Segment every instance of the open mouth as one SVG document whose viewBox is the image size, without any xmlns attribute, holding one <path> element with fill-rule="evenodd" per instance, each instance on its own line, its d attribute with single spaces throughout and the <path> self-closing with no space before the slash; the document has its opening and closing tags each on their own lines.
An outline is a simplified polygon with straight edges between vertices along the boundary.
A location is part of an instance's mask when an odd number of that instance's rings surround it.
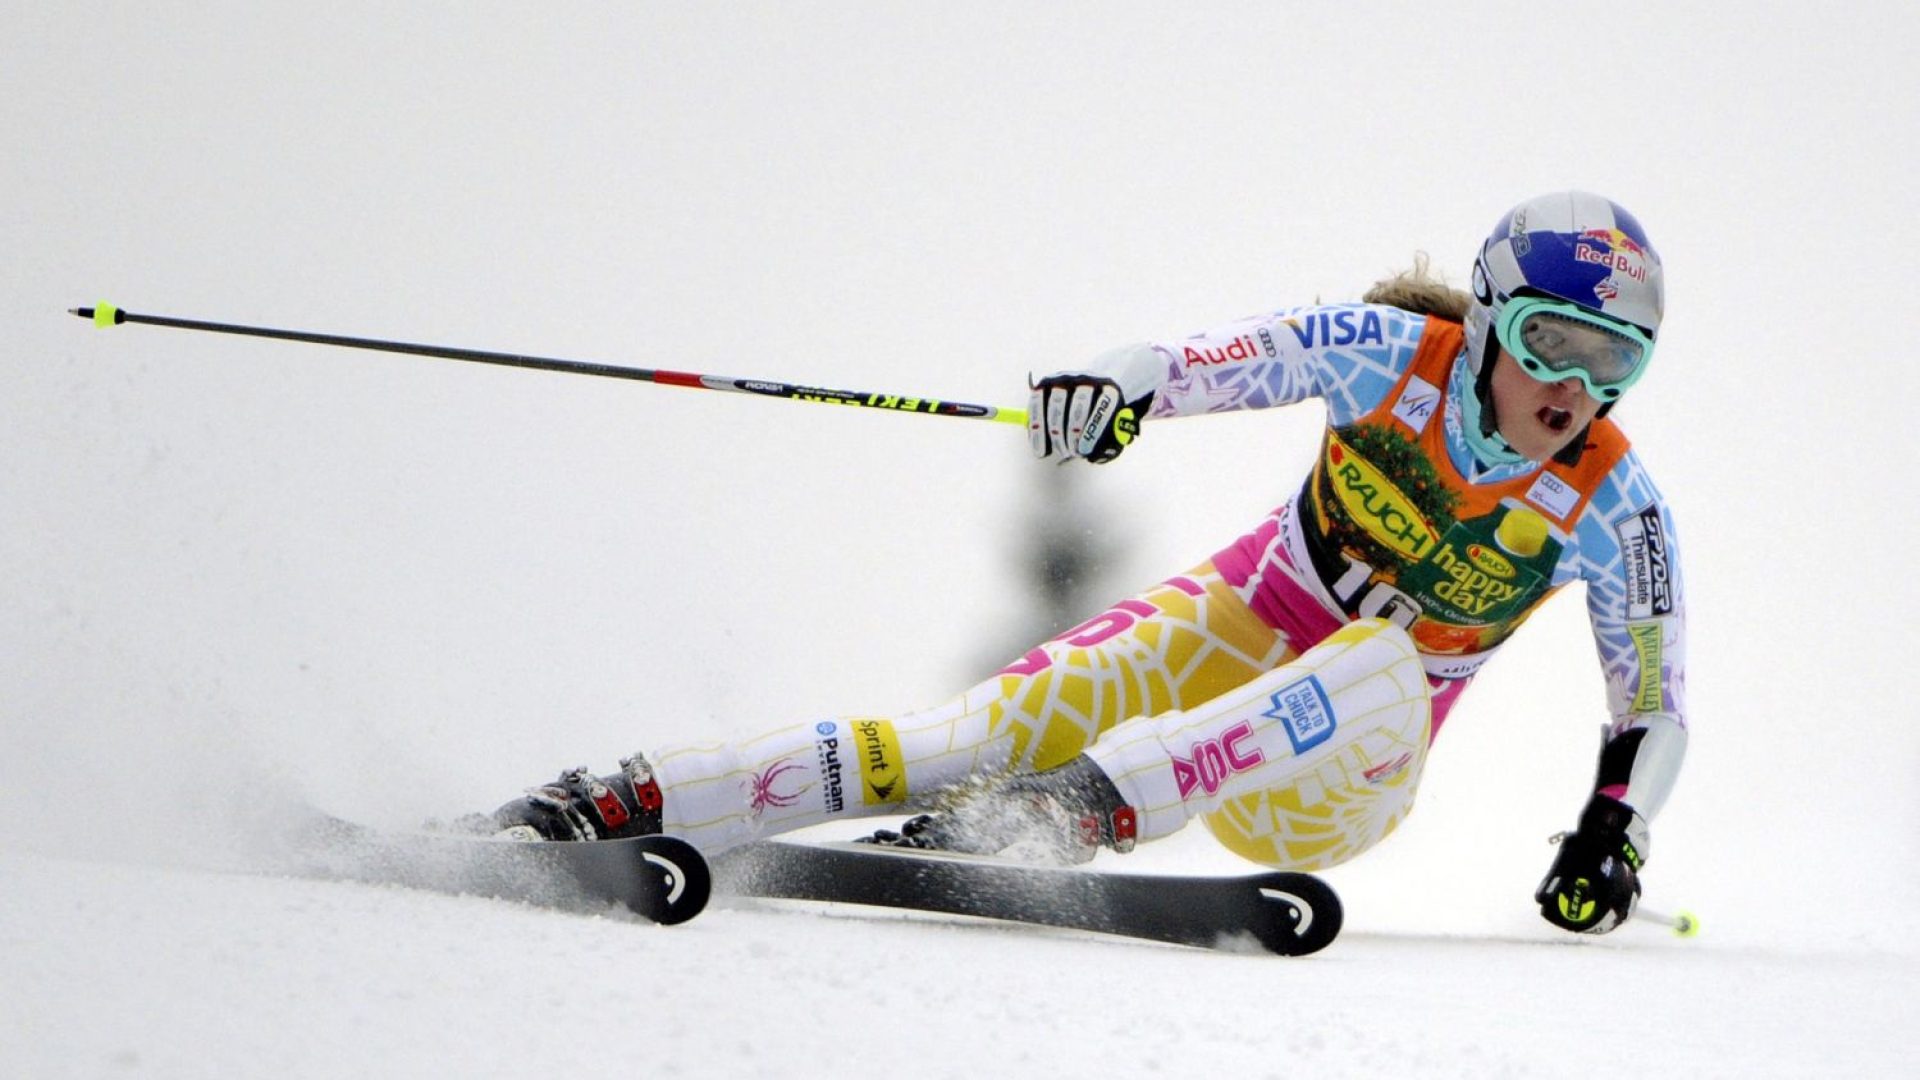
<svg viewBox="0 0 1920 1080">
<path fill-rule="evenodd" d="M 1540 422 L 1550 430 L 1556 433 L 1564 433 L 1569 429 L 1573 420 L 1573 414 L 1569 411 L 1551 406 L 1544 406 L 1535 414 Z"/>
</svg>

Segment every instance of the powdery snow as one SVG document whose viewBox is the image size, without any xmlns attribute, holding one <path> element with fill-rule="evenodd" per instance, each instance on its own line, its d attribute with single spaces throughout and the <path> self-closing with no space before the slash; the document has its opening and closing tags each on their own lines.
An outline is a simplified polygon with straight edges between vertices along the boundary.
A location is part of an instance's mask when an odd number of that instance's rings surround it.
<svg viewBox="0 0 1920 1080">
<path fill-rule="evenodd" d="M 785 1078 L 877 1074 L 962 1078 L 985 1075 L 1330 1077 L 1543 1075 L 1631 1058 L 1635 1076 L 1902 1076 L 1914 1061 L 1903 1037 L 1920 968 L 1911 957 L 1733 946 L 1628 929 L 1601 941 L 1559 939 L 1546 930 L 1497 938 L 1373 930 L 1362 910 L 1330 949 L 1309 959 L 1215 953 L 984 923 L 782 903 L 732 901 L 681 927 L 661 928 L 615 912 L 599 918 L 384 887 L 8 853 L 0 857 L 0 942 L 6 958 L 4 1073 L 18 1077 L 503 1076 L 566 1072 Z"/>
</svg>

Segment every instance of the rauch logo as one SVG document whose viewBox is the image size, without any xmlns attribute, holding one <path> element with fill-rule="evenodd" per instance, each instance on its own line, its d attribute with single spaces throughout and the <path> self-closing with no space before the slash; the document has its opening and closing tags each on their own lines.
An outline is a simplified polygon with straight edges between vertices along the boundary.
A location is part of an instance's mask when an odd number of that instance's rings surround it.
<svg viewBox="0 0 1920 1080">
<path fill-rule="evenodd" d="M 1338 436 L 1330 435 L 1326 459 L 1329 477 L 1337 497 L 1355 522 L 1374 538 L 1408 559 L 1422 559 L 1437 541 L 1437 531 L 1414 506 L 1410 499 L 1381 472 L 1346 445 Z"/>
</svg>

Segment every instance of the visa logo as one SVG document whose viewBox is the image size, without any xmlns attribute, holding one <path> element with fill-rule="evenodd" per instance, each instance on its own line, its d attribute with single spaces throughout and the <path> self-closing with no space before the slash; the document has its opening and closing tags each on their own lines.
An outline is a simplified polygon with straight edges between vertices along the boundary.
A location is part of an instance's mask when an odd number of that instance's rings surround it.
<svg viewBox="0 0 1920 1080">
<path fill-rule="evenodd" d="M 1289 317 L 1288 324 L 1303 347 L 1383 344 L 1383 328 L 1380 312 L 1371 310 L 1359 311 L 1341 309 L 1332 311 L 1320 311 Z"/>
</svg>

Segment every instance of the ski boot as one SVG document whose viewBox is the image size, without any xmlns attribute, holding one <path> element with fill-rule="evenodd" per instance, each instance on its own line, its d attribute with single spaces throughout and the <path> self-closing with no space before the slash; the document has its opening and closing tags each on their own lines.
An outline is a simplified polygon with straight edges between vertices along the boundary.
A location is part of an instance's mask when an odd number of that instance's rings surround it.
<svg viewBox="0 0 1920 1080">
<path fill-rule="evenodd" d="M 1027 861 L 1068 865 L 1088 862 L 1102 845 L 1122 853 L 1133 850 L 1137 837 L 1137 816 L 1102 770 L 1084 755 L 1045 773 L 1008 775 L 975 781 L 948 791 L 933 812 L 909 818 L 897 831 L 879 830 L 858 842 L 898 847 L 1011 857 Z"/>
<path fill-rule="evenodd" d="M 495 835 L 507 839 L 533 841 L 589 841 L 650 835 L 662 832 L 662 791 L 644 757 L 637 753 L 620 761 L 620 773 L 596 778 L 585 767 L 564 771 L 555 782 L 529 789 L 524 796 L 497 809 L 492 816 Z"/>
</svg>

